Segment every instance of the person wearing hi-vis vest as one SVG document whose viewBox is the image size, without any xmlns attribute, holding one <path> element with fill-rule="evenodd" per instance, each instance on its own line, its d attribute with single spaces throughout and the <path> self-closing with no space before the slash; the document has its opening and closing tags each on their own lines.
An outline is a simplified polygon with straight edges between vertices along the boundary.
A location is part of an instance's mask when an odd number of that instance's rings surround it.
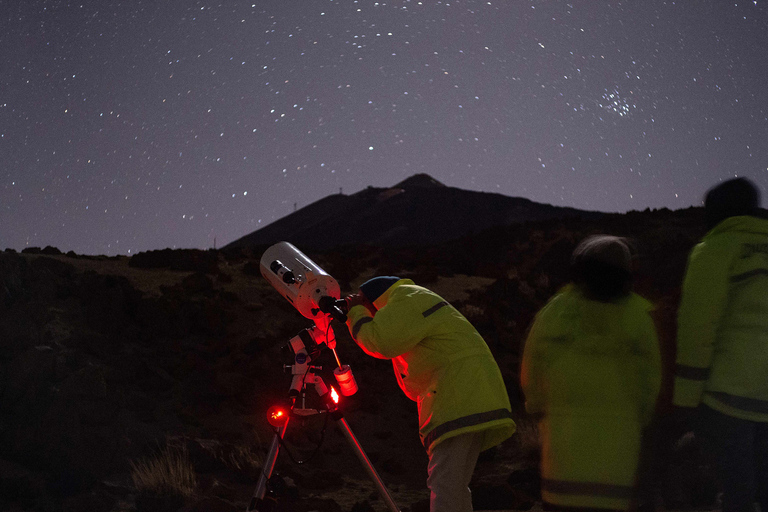
<svg viewBox="0 0 768 512">
<path fill-rule="evenodd" d="M 678 316 L 677 350 L 673 400 L 679 421 L 688 424 L 713 452 L 722 491 L 722 508 L 724 512 L 753 511 L 757 501 L 764 511 L 768 510 L 768 219 L 759 207 L 760 197 L 757 187 L 744 177 L 727 181 L 709 190 L 705 197 L 705 210 L 708 232 L 690 253 L 683 283 Z"/>
<path fill-rule="evenodd" d="M 551 298 L 536 316 L 525 343 L 521 371 L 521 383 L 527 412 L 538 418 L 541 447 L 541 491 L 545 510 L 628 510 L 634 496 L 643 430 L 652 421 L 661 383 L 660 351 L 654 323 L 650 315 L 652 304 L 631 291 L 632 250 L 623 238 L 606 235 L 595 235 L 584 240 L 576 247 L 571 260 L 572 281 Z"/>
<path fill-rule="evenodd" d="M 347 296 L 348 317 L 347 324 L 352 337 L 365 353 L 377 358 L 392 360 L 397 381 L 406 396 L 417 403 L 420 439 L 429 456 L 427 484 L 430 489 L 430 511 L 435 512 L 468 512 L 473 510 L 471 493 L 468 487 L 480 452 L 497 445 L 514 434 L 516 427 L 511 415 L 511 406 L 503 379 L 494 357 L 482 337 L 463 315 L 440 296 L 426 288 L 415 285 L 412 280 L 389 276 L 378 276 L 360 285 L 359 293 Z"/>
</svg>

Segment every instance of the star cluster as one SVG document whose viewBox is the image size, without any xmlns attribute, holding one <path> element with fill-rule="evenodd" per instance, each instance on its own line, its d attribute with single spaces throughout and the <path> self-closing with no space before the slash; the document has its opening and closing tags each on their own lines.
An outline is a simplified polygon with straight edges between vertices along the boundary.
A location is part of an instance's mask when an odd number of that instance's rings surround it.
<svg viewBox="0 0 768 512">
<path fill-rule="evenodd" d="M 768 73 L 768 11 L 764 1 L 667 1 L 582 3 L 552 0 L 474 1 L 262 0 L 247 2 L 195 2 L 30 0 L 11 4 L 0 17 L 0 248 L 50 245 L 84 254 L 127 254 L 168 247 L 207 248 L 228 243 L 331 193 L 353 193 L 367 186 L 390 186 L 416 173 L 427 173 L 449 186 L 526 197 L 538 202 L 604 211 L 699 205 L 704 191 L 720 180 L 746 175 L 768 193 L 768 95 L 763 79 Z"/>
</svg>

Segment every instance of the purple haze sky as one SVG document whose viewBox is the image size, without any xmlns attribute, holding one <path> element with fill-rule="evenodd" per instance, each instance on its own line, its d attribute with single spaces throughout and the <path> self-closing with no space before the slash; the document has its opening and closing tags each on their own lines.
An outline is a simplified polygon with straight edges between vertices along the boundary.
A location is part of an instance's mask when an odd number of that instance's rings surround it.
<svg viewBox="0 0 768 512">
<path fill-rule="evenodd" d="M 526 197 L 544 203 L 611 212 L 700 204 L 703 192 L 716 182 L 738 175 L 753 178 L 765 195 L 768 182 L 768 9 L 765 0 L 578 2 L 528 0 L 458 1 L 269 0 L 200 2 L 86 0 L 80 1 L 11 0 L 0 3 L 0 249 L 50 245 L 84 254 L 130 254 L 149 249 L 220 247 L 329 194 L 390 186 L 414 174 L 427 173 L 448 186 Z"/>
</svg>

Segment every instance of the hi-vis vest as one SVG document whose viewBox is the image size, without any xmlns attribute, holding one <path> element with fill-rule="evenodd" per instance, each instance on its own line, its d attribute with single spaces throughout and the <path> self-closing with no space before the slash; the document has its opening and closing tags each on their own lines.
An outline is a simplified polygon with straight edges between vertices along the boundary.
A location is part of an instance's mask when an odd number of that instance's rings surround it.
<svg viewBox="0 0 768 512">
<path fill-rule="evenodd" d="M 500 371 L 486 343 L 470 322 L 446 301 L 432 291 L 416 285 L 410 279 L 400 279 L 373 303 L 379 309 L 373 317 L 363 305 L 350 308 L 347 325 L 354 339 L 367 354 L 382 359 L 391 359 L 399 386 L 408 397 L 417 402 L 420 438 L 428 454 L 443 440 L 467 432 L 485 432 L 482 450 L 495 446 L 512 435 L 516 428 L 511 416 L 510 403 Z"/>
<path fill-rule="evenodd" d="M 678 313 L 677 357 L 675 374 L 674 405 L 696 407 L 700 402 L 727 415 L 754 421 L 768 422 L 768 220 L 747 216 L 729 217 L 711 230 L 691 252 L 682 290 L 681 304 Z"/>
</svg>

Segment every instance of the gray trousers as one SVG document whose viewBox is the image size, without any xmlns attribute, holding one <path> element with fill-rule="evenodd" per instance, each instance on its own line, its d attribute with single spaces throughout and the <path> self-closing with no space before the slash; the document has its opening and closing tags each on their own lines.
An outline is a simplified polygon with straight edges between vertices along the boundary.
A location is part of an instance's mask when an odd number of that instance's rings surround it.
<svg viewBox="0 0 768 512">
<path fill-rule="evenodd" d="M 430 489 L 430 512 L 473 512 L 471 492 L 468 486 L 472 477 L 481 448 L 484 432 L 473 433 L 461 434 L 443 441 L 435 447 L 429 459 L 427 484 Z"/>
</svg>

